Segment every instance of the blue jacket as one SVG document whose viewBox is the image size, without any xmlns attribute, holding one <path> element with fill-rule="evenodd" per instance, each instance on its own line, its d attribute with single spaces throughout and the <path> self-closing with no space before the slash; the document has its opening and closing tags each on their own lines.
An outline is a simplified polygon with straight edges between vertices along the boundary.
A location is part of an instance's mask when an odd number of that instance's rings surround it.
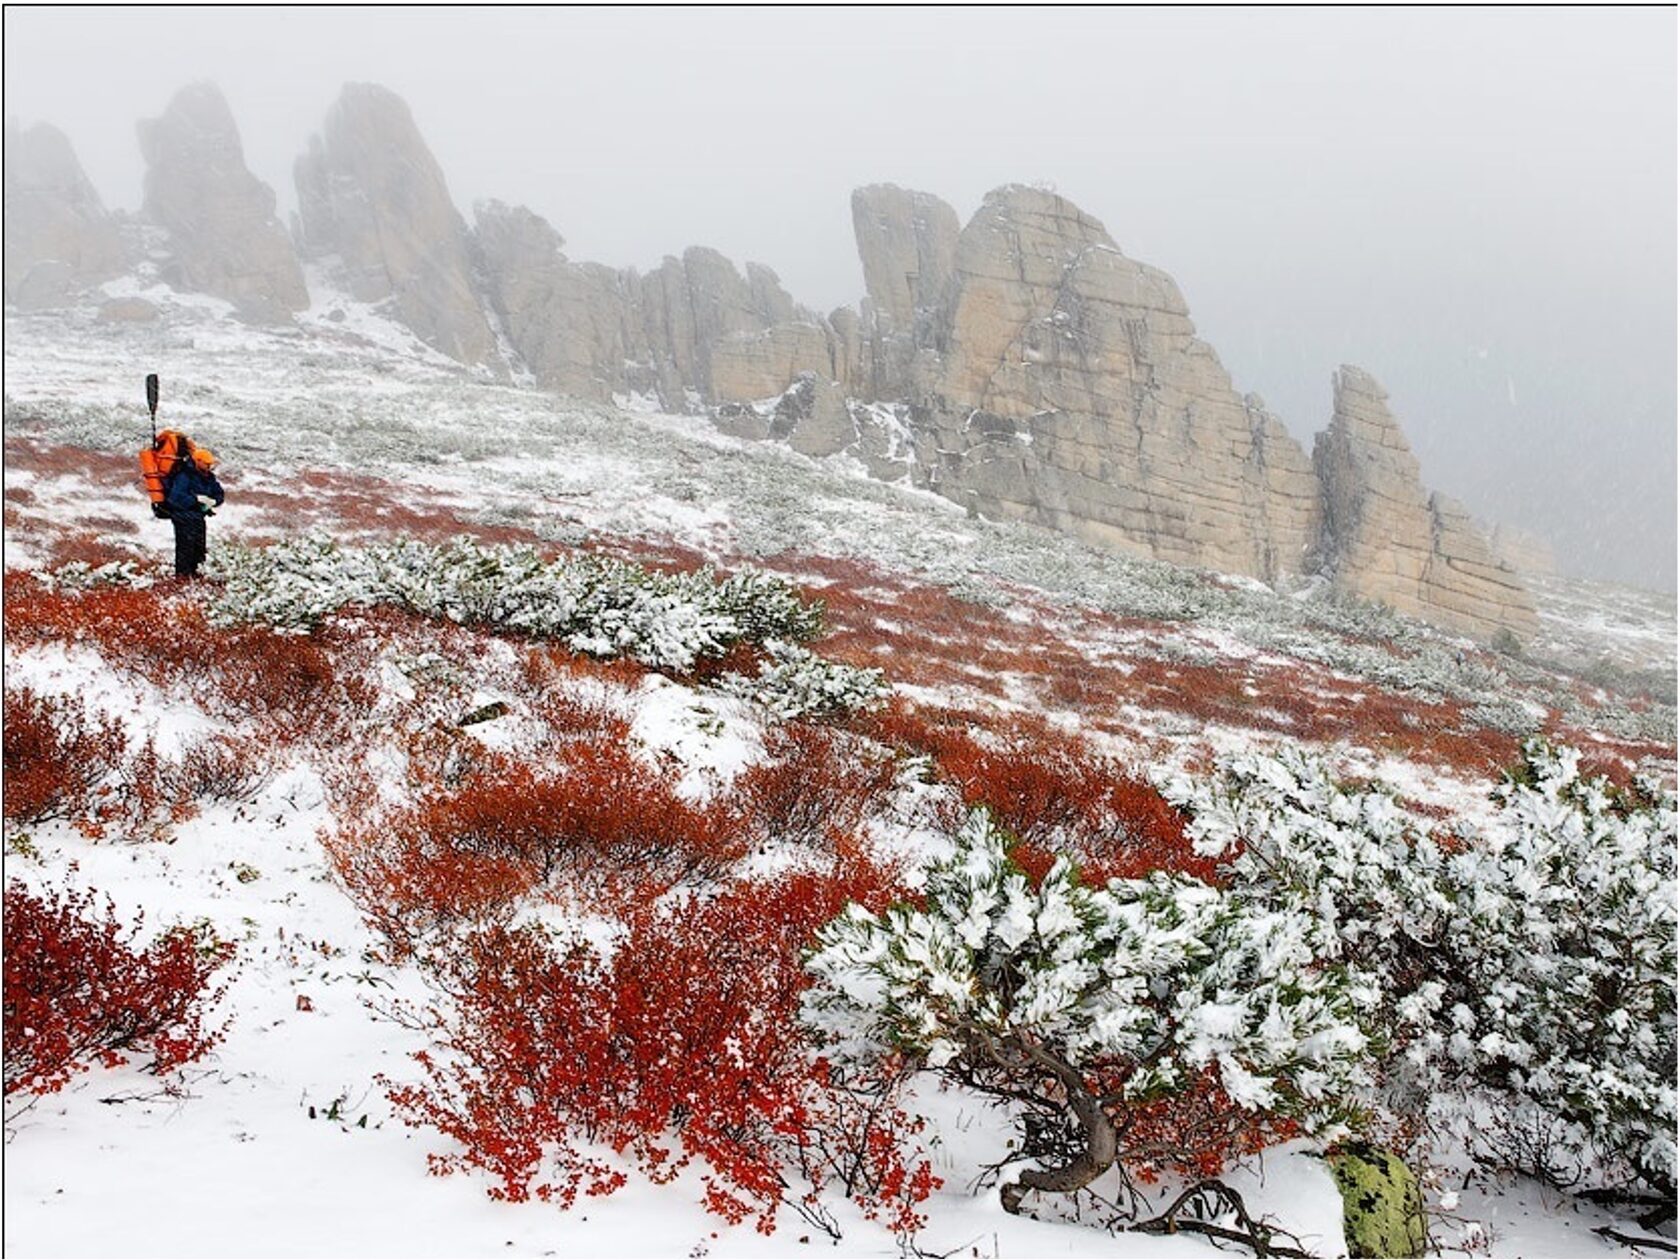
<svg viewBox="0 0 1680 1260">
<path fill-rule="evenodd" d="M 200 495 L 212 498 L 217 507 L 224 502 L 224 491 L 213 473 L 202 471 L 189 462 L 172 474 L 166 485 L 165 506 L 171 516 L 189 519 L 202 517 L 203 509 L 197 500 Z"/>
</svg>

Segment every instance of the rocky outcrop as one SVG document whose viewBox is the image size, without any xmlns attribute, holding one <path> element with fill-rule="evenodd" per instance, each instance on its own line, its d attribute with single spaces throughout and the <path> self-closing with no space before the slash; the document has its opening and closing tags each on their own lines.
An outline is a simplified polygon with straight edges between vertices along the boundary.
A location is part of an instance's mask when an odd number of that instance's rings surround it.
<svg viewBox="0 0 1680 1260">
<path fill-rule="evenodd" d="M 151 323 L 159 319 L 161 313 L 154 303 L 138 296 L 126 296 L 107 300 L 98 307 L 97 319 L 102 323 L 136 324 Z"/>
<path fill-rule="evenodd" d="M 1477 637 L 1489 637 L 1502 628 L 1525 638 L 1538 629 L 1534 607 L 1515 572 L 1495 559 L 1487 540 L 1460 505 L 1444 496 L 1425 494 L 1416 462 L 1376 380 L 1357 368 L 1344 365 L 1335 376 L 1331 426 L 1315 442 L 1314 461 L 1322 488 L 1324 509 L 1320 557 L 1336 589 Z"/>
<path fill-rule="evenodd" d="M 771 436 L 784 436 L 778 430 L 785 426 L 787 439 L 795 451 L 816 458 L 841 453 L 854 445 L 859 439 L 858 429 L 842 391 L 832 382 L 814 373 L 804 373 L 786 393 L 778 405 Z"/>
<path fill-rule="evenodd" d="M 351 295 L 362 302 L 389 303 L 397 318 L 428 345 L 466 364 L 496 364 L 498 344 L 482 308 L 472 270 L 466 226 L 451 200 L 444 175 L 424 141 L 406 104 L 391 91 L 373 84 L 347 84 L 328 113 L 321 130 L 295 164 L 301 244 L 306 257 L 334 261 Z"/>
<path fill-rule="evenodd" d="M 490 301 L 508 338 L 540 385 L 557 391 L 603 401 L 626 388 L 625 364 L 641 347 L 630 342 L 629 318 L 635 291 L 634 278 L 597 264 L 577 264 L 565 259 L 562 237 L 543 219 L 527 209 L 490 201 L 476 206 L 474 238 Z"/>
<path fill-rule="evenodd" d="M 931 486 L 985 514 L 1039 522 L 1115 549 L 1273 579 L 1299 573 L 1318 528 L 1317 488 L 1307 455 L 1257 401 L 1239 398 L 1213 350 L 1197 338 L 1182 297 L 1167 274 L 1124 257 L 1100 223 L 1054 193 L 1011 185 L 992 192 L 958 239 L 937 376 L 915 404 L 921 460 Z"/>
<path fill-rule="evenodd" d="M 725 403 L 714 409 L 714 423 L 722 433 L 751 440 L 781 440 L 800 453 L 816 458 L 845 454 L 862 462 L 872 477 L 893 481 L 907 477 L 914 467 L 915 453 L 910 431 L 896 408 L 847 398 L 838 384 L 817 373 L 806 372 L 779 396 L 752 403 Z"/>
<path fill-rule="evenodd" d="M 120 232 L 84 173 L 64 132 L 42 122 L 25 129 L 10 121 L 5 128 L 4 197 L 4 296 L 6 303 L 29 309 L 55 306 L 72 299 L 74 295 L 118 274 L 125 264 Z"/>
<path fill-rule="evenodd" d="M 865 278 L 869 339 L 866 351 L 851 378 L 873 398 L 908 392 L 914 385 L 914 367 L 919 349 L 943 350 L 947 327 L 947 307 L 954 277 L 961 225 L 953 208 L 935 195 L 881 183 L 853 190 L 851 205 L 855 239 Z"/>
<path fill-rule="evenodd" d="M 719 339 L 707 348 L 705 385 L 708 398 L 741 401 L 774 397 L 801 375 L 819 375 L 826 381 L 834 378 L 830 333 L 820 324 L 802 321 L 776 324 L 755 332 L 738 333 Z"/>
<path fill-rule="evenodd" d="M 662 282 L 657 289 L 657 299 L 680 304 L 687 298 L 687 319 L 668 311 L 662 323 L 672 330 L 673 341 L 663 346 L 654 341 L 652 349 L 668 353 L 675 362 L 692 364 L 682 376 L 710 402 L 746 401 L 780 394 L 801 372 L 831 370 L 827 330 L 797 308 L 772 269 L 749 261 L 745 278 L 725 256 L 710 248 L 692 247 L 684 252 L 680 265 L 681 289 Z M 680 345 L 676 337 L 690 338 L 692 344 Z"/>
<path fill-rule="evenodd" d="M 543 386 L 604 401 L 616 393 L 655 391 L 668 410 L 684 410 L 691 395 L 708 402 L 738 403 L 775 398 L 805 372 L 833 377 L 833 336 L 824 323 L 796 306 L 771 268 L 748 262 L 744 276 L 725 256 L 707 248 L 691 248 L 646 276 L 566 259 L 560 234 L 532 211 L 491 202 L 477 206 L 474 239 L 491 304 L 512 345 Z"/>
<path fill-rule="evenodd" d="M 853 225 L 867 292 L 878 326 L 890 334 L 914 334 L 920 317 L 937 315 L 953 277 L 961 225 L 953 208 L 934 195 L 879 183 L 854 190 L 851 199 Z"/>
<path fill-rule="evenodd" d="M 1503 525 L 1495 525 L 1488 533 L 1491 550 L 1498 561 L 1522 575 L 1544 577 L 1556 576 L 1559 572 L 1553 546 L 1545 539 L 1534 533 Z"/>
<path fill-rule="evenodd" d="M 246 168 L 239 132 L 223 94 L 211 83 L 198 83 L 178 91 L 160 117 L 139 123 L 139 142 L 146 165 L 142 214 L 169 233 L 162 278 L 179 290 L 209 294 L 232 302 L 241 318 L 263 323 L 283 322 L 309 305 L 309 295 L 291 238 L 275 214 L 276 194 Z"/>
</svg>

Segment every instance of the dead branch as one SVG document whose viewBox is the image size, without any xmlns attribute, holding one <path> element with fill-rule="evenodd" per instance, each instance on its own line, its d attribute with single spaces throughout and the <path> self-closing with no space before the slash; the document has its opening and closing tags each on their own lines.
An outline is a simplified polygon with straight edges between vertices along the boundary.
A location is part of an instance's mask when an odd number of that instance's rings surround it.
<svg viewBox="0 0 1680 1260">
<path fill-rule="evenodd" d="M 1127 1227 L 1128 1231 L 1156 1235 L 1170 1235 L 1185 1232 L 1199 1233 L 1216 1240 L 1236 1243 L 1250 1247 L 1258 1257 L 1282 1257 L 1306 1260 L 1311 1255 L 1299 1246 L 1300 1240 L 1280 1229 L 1253 1220 L 1239 1194 L 1219 1180 L 1207 1180 L 1188 1188 L 1164 1212 L 1153 1218 Z M 1234 1212 L 1241 1228 L 1233 1229 L 1197 1217 L 1179 1218 L 1179 1213 L 1192 1205 L 1201 1216 L 1211 1217 L 1221 1208 Z M 1276 1243 L 1274 1238 L 1288 1238 L 1293 1245 Z"/>
</svg>

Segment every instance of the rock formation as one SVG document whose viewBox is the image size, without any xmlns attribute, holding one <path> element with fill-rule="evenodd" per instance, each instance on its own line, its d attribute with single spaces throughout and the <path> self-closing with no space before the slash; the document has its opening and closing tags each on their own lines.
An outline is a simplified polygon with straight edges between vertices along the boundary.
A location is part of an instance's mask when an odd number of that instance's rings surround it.
<svg viewBox="0 0 1680 1260">
<path fill-rule="evenodd" d="M 1461 505 L 1423 490 L 1417 466 L 1374 381 L 1349 367 L 1336 378 L 1335 419 L 1311 458 L 1256 395 L 1239 396 L 1213 350 L 1196 337 L 1187 306 L 1169 275 L 1125 257 L 1099 222 L 1056 194 L 1017 185 L 994 190 L 960 234 L 951 208 L 929 195 L 880 184 L 853 194 L 854 227 L 869 294 L 861 313 L 837 311 L 826 321 L 776 322 L 754 334 L 714 327 L 706 395 L 731 401 L 719 423 L 738 437 L 781 438 L 810 455 L 853 453 L 883 477 L 904 474 L 985 515 L 1040 523 L 1117 550 L 1281 582 L 1323 572 L 1337 589 L 1484 638 L 1503 627 L 1523 636 L 1536 629 L 1534 609 L 1511 567 L 1500 563 Z M 910 419 L 907 434 L 888 409 L 861 406 L 868 401 L 899 403 Z M 790 379 L 796 384 L 768 402 L 772 385 Z M 858 400 L 841 407 L 841 388 Z"/>
<path fill-rule="evenodd" d="M 1196 338 L 1186 305 L 1169 276 L 1125 257 L 1098 222 L 1055 194 L 1017 185 L 993 191 L 958 239 L 944 327 L 929 349 L 944 345 L 937 372 L 915 405 L 921 460 L 931 486 L 987 514 L 1039 522 L 1115 549 L 1273 579 L 1299 572 L 1319 526 L 1317 487 L 1309 459 L 1257 400 L 1238 397 L 1212 349 Z"/>
<path fill-rule="evenodd" d="M 835 377 L 830 335 L 821 324 L 808 320 L 774 324 L 757 331 L 732 333 L 707 345 L 704 357 L 703 391 L 709 399 L 741 401 L 773 397 L 802 375 L 820 376 L 826 383 Z"/>
<path fill-rule="evenodd" d="M 197 83 L 177 92 L 160 118 L 140 122 L 138 132 L 145 164 L 143 215 L 169 232 L 168 257 L 162 269 L 164 279 L 177 289 L 210 294 L 231 301 L 242 318 L 265 323 L 282 322 L 309 305 L 309 295 L 291 238 L 275 214 L 275 193 L 246 168 L 238 129 L 224 97 L 212 83 Z"/>
<path fill-rule="evenodd" d="M 778 397 L 792 381 L 809 371 L 832 377 L 831 336 L 819 319 L 797 308 L 772 269 L 749 261 L 745 275 L 714 249 L 692 248 L 645 276 L 566 259 L 561 236 L 544 219 L 527 209 L 487 201 L 476 208 L 474 238 L 490 303 L 513 346 L 540 384 L 602 401 L 616 393 L 656 391 L 667 408 L 682 410 L 690 393 L 708 402 L 744 402 Z"/>
<path fill-rule="evenodd" d="M 471 268 L 467 228 L 451 200 L 442 171 L 421 136 L 405 103 L 389 90 L 372 84 L 347 84 L 328 113 L 322 129 L 295 165 L 301 241 L 306 258 L 335 259 L 350 293 L 358 300 L 373 303 L 390 302 L 396 317 L 427 344 L 466 364 L 495 363 L 498 345 L 481 305 Z"/>
<path fill-rule="evenodd" d="M 4 296 L 6 303 L 29 309 L 62 304 L 77 292 L 117 275 L 124 267 L 123 248 L 117 225 L 105 209 L 77 160 L 66 135 L 44 122 L 24 129 L 9 121 L 5 128 L 4 197 Z"/>
<path fill-rule="evenodd" d="M 604 402 L 625 388 L 624 364 L 631 355 L 628 324 L 633 288 L 624 276 L 602 265 L 570 263 L 563 254 L 563 239 L 547 222 L 529 210 L 492 201 L 475 207 L 474 241 L 491 305 L 507 337 L 542 387 Z"/>
<path fill-rule="evenodd" d="M 961 226 L 954 209 L 936 196 L 885 183 L 855 189 L 851 201 L 854 234 L 864 273 L 871 335 L 865 374 L 863 360 L 854 371 L 855 378 L 876 398 L 911 389 L 911 368 L 919 348 L 942 349 L 947 303 L 953 278 Z"/>
<path fill-rule="evenodd" d="M 1355 367 L 1343 366 L 1334 377 L 1333 415 L 1329 428 L 1316 438 L 1313 457 L 1323 489 L 1324 514 L 1321 558 L 1337 589 L 1465 633 L 1487 638 L 1503 627 L 1522 637 L 1538 628 L 1534 608 L 1515 573 L 1495 560 L 1488 542 L 1458 503 L 1439 494 L 1425 496 L 1416 462 L 1376 380 Z"/>
<path fill-rule="evenodd" d="M 348 84 L 296 167 L 302 252 L 336 269 L 354 298 L 384 305 L 425 343 L 464 363 L 502 369 L 504 350 L 518 356 L 540 386 L 596 400 L 653 392 L 668 411 L 712 410 L 720 429 L 743 438 L 781 440 L 810 457 L 853 456 L 879 478 L 908 478 L 988 516 L 1038 523 L 1117 550 L 1285 583 L 1317 574 L 1340 590 L 1473 635 L 1533 634 L 1537 617 L 1516 573 L 1460 505 L 1421 486 L 1418 467 L 1376 381 L 1352 366 L 1336 373 L 1332 422 L 1309 455 L 1256 395 L 1239 395 L 1169 275 L 1125 256 L 1099 222 L 1053 192 L 1013 184 L 992 191 L 965 227 L 938 197 L 881 183 L 852 194 L 853 222 L 867 293 L 860 307 L 820 316 L 797 305 L 770 268 L 696 246 L 645 274 L 567 259 L 561 234 L 531 210 L 483 202 L 469 232 L 404 102 L 382 87 Z M 219 93 L 202 85 L 179 94 L 162 119 L 143 125 L 149 218 L 165 227 L 178 284 L 231 297 L 248 316 L 274 319 L 303 304 L 301 279 L 272 217 L 273 196 L 245 170 L 236 131 Z M 119 239 L 58 132 L 8 129 L 6 295 L 14 303 L 49 301 L 112 270 Z M 156 316 L 146 305 L 106 304 L 101 317 L 115 321 Z"/>
<path fill-rule="evenodd" d="M 1553 547 L 1547 540 L 1534 533 L 1503 525 L 1495 525 L 1488 533 L 1491 550 L 1497 559 L 1521 575 L 1545 577 L 1556 576 L 1559 572 Z"/>
</svg>

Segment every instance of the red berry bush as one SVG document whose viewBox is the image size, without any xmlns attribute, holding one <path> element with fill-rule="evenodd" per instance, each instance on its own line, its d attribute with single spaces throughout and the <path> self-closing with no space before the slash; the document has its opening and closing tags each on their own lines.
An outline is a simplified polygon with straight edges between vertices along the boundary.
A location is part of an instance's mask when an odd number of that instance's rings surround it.
<svg viewBox="0 0 1680 1260">
<path fill-rule="evenodd" d="M 927 1164 L 903 1153 L 920 1127 L 886 1095 L 834 1077 L 801 1028 L 795 1013 L 805 985 L 799 951 L 815 928 L 851 898 L 883 905 L 892 895 L 892 875 L 853 857 L 842 874 L 785 876 L 773 885 L 739 885 L 679 907 L 661 908 L 645 893 L 626 908 L 624 936 L 609 953 L 581 944 L 562 949 L 541 928 L 490 925 L 469 933 L 426 961 L 446 998 L 430 1011 L 440 1050 L 418 1054 L 425 1081 L 393 1089 L 391 1097 L 408 1122 L 433 1126 L 459 1144 L 458 1153 L 433 1158 L 434 1172 L 477 1167 L 497 1178 L 492 1197 L 521 1200 L 533 1195 L 570 1206 L 579 1194 L 606 1195 L 624 1184 L 624 1171 L 588 1148 L 605 1145 L 654 1181 L 667 1181 L 696 1160 L 704 1167 L 704 1203 L 732 1223 L 750 1219 L 767 1234 L 784 1204 L 820 1227 L 832 1228 L 819 1192 L 835 1185 L 895 1230 L 912 1231 L 921 1224 L 916 1208 L 937 1184 Z"/>
<path fill-rule="evenodd" d="M 51 1093 L 96 1061 L 114 1067 L 135 1053 L 150 1055 L 150 1070 L 161 1074 L 201 1057 L 220 1036 L 204 1027 L 205 1008 L 222 993 L 209 987 L 213 974 L 232 957 L 235 947 L 187 927 L 173 927 L 144 948 L 135 945 L 142 921 L 125 928 L 108 899 L 103 902 L 92 890 L 36 893 L 13 881 L 4 890 L 4 1093 Z"/>
<path fill-rule="evenodd" d="M 56 819 L 78 820 L 94 813 L 103 784 L 123 766 L 128 742 L 120 724 L 112 719 L 93 716 L 77 696 L 49 697 L 22 686 L 4 692 L 4 818 L 28 825 Z"/>
</svg>

